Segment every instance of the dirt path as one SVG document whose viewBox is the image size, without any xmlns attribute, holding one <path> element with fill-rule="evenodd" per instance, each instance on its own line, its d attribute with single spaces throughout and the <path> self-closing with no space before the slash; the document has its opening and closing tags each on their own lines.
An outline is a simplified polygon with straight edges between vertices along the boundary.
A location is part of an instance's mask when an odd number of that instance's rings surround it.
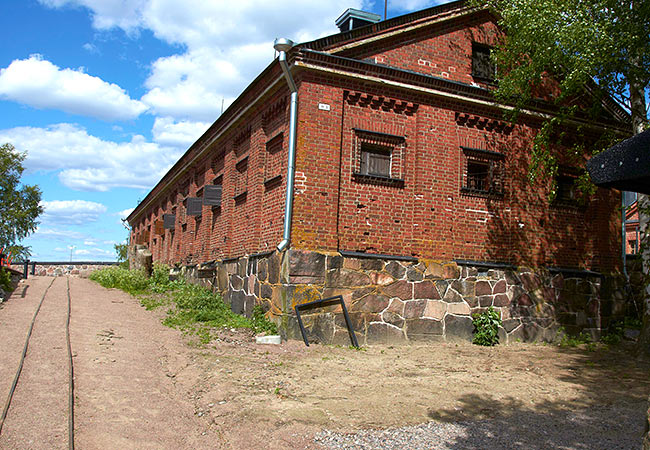
<svg viewBox="0 0 650 450">
<path fill-rule="evenodd" d="M 583 436 L 603 433 L 603 448 L 620 448 L 610 443 L 640 442 L 641 424 L 650 387 L 650 362 L 633 358 L 624 346 L 610 352 L 521 344 L 487 349 L 470 345 L 440 344 L 425 346 L 372 346 L 360 351 L 347 348 L 313 345 L 308 348 L 296 340 L 277 346 L 256 345 L 248 332 L 225 330 L 205 348 L 188 345 L 189 339 L 159 323 L 163 311 L 151 312 L 141 307 L 136 299 L 117 290 L 106 290 L 87 280 L 71 278 L 72 311 L 71 334 L 75 366 L 75 443 L 78 449 L 187 449 L 202 448 L 253 449 L 322 448 L 312 440 L 315 434 L 325 429 L 343 432 L 429 423 L 463 423 L 463 429 L 488 447 L 489 435 L 510 435 L 519 442 L 544 442 L 544 446 L 559 448 L 582 448 Z M 46 298 L 25 365 L 25 386 L 19 388 L 0 440 L 1 449 L 66 448 L 65 405 L 60 402 L 68 394 L 58 377 L 62 322 L 66 278 L 58 278 Z M 0 311 L 0 401 L 4 403 L 34 309 L 52 278 L 33 277 L 21 285 Z M 434 441 L 428 448 L 463 448 L 461 436 L 449 437 L 445 447 Z M 571 422 L 561 440 L 549 431 Z"/>
</svg>

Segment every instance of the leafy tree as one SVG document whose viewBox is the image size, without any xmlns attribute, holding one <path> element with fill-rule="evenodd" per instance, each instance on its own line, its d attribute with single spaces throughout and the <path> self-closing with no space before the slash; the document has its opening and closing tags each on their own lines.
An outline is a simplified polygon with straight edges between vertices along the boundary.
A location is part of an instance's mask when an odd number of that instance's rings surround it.
<svg viewBox="0 0 650 450">
<path fill-rule="evenodd" d="M 120 267 L 128 269 L 129 265 L 128 258 L 128 243 L 123 243 L 121 244 L 115 244 L 114 247 L 119 265 Z"/>
<path fill-rule="evenodd" d="M 562 117 L 569 117 L 577 111 L 576 103 L 591 101 L 596 114 L 603 101 L 613 98 L 629 112 L 632 120 L 631 133 L 640 133 L 648 124 L 648 114 L 646 103 L 650 80 L 650 0 L 474 0 L 474 4 L 489 7 L 494 13 L 504 34 L 493 55 L 498 68 L 498 87 L 495 94 L 499 101 L 516 105 L 520 108 L 536 96 L 551 78 L 559 83 L 559 94 L 554 100 L 560 112 L 560 118 L 547 120 L 534 143 L 531 173 L 531 180 L 547 178 L 557 170 L 556 158 L 549 150 L 550 137 L 554 135 L 553 129 L 562 124 Z M 645 305 L 644 324 L 639 344 L 642 351 L 650 354 L 650 296 Z M 641 220 L 648 224 L 648 212 Z M 650 204 L 642 195 L 641 203 Z M 644 271 L 648 270 L 648 252 Z"/>
<path fill-rule="evenodd" d="M 16 257 L 29 257 L 29 248 L 18 244 L 22 239 L 26 237 L 36 229 L 38 216 L 43 212 L 43 208 L 39 205 L 41 198 L 41 192 L 37 186 L 21 185 L 20 179 L 24 170 L 22 164 L 25 158 L 25 153 L 19 152 L 9 143 L 0 146 L 0 248 L 4 248 L 5 252 L 9 252 Z"/>
</svg>

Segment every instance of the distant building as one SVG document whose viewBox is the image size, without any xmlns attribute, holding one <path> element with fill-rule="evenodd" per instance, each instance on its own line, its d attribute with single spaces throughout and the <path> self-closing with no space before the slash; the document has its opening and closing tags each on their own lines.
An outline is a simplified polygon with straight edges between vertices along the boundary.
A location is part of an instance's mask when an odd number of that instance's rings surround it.
<svg viewBox="0 0 650 450">
<path fill-rule="evenodd" d="M 554 202 L 548 202 L 548 186 L 531 186 L 526 179 L 532 142 L 543 117 L 555 111 L 550 104 L 538 99 L 511 124 L 503 119 L 504 107 L 493 102 L 495 70 L 488 54 L 500 35 L 491 14 L 458 1 L 383 21 L 371 14 L 349 9 L 337 22 L 344 32 L 287 48 L 288 69 L 297 87 L 295 182 L 287 184 L 290 125 L 288 82 L 277 59 L 269 65 L 177 162 L 129 216 L 132 243 L 149 247 L 155 261 L 175 265 L 187 276 L 212 284 L 237 313 L 251 314 L 253 304 L 261 304 L 289 338 L 298 336 L 293 305 L 342 294 L 361 342 L 470 339 L 472 331 L 471 314 L 493 306 L 503 318 L 503 339 L 553 339 L 559 324 L 570 330 L 591 329 L 597 332 L 617 310 L 614 293 L 620 268 L 620 196 L 601 188 L 584 206 L 575 200 L 574 183 L 583 167 L 564 164 L 557 177 L 558 193 Z M 310 338 L 328 342 L 343 342 L 348 338 L 339 311 L 331 310 L 306 317 Z M 604 129 L 629 134 L 629 117 L 613 102 L 606 102 L 598 123 L 578 114 L 574 125 L 588 127 L 596 138 Z M 276 248 L 285 236 L 286 193 L 293 187 L 295 197 L 289 222 L 290 239 Z"/>
</svg>

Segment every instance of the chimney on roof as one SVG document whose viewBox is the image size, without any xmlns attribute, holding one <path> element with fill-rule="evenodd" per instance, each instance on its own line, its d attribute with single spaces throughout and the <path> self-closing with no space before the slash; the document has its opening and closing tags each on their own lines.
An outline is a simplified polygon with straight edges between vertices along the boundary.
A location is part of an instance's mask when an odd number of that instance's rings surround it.
<svg viewBox="0 0 650 450">
<path fill-rule="evenodd" d="M 376 14 L 355 9 L 349 8 L 336 20 L 336 24 L 342 33 L 357 28 L 373 24 L 381 21 L 381 16 Z"/>
</svg>

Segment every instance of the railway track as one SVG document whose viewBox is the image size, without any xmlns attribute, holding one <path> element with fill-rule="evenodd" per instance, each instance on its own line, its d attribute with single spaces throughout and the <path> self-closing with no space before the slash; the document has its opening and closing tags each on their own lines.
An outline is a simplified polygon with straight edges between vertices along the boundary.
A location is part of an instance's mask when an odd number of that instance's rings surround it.
<svg viewBox="0 0 650 450">
<path fill-rule="evenodd" d="M 2 415 L 0 417 L 0 448 L 4 445 L 20 446 L 30 442 L 43 448 L 64 447 L 61 441 L 67 441 L 68 449 L 74 449 L 74 368 L 70 338 L 71 299 L 70 290 L 70 279 L 52 278 L 44 291 L 27 328 L 23 347 L 7 397 L 3 401 Z M 33 416 L 33 426 L 29 431 L 12 428 L 12 417 L 22 414 Z M 43 395 L 43 389 L 36 389 L 39 383 L 48 387 Z"/>
</svg>

